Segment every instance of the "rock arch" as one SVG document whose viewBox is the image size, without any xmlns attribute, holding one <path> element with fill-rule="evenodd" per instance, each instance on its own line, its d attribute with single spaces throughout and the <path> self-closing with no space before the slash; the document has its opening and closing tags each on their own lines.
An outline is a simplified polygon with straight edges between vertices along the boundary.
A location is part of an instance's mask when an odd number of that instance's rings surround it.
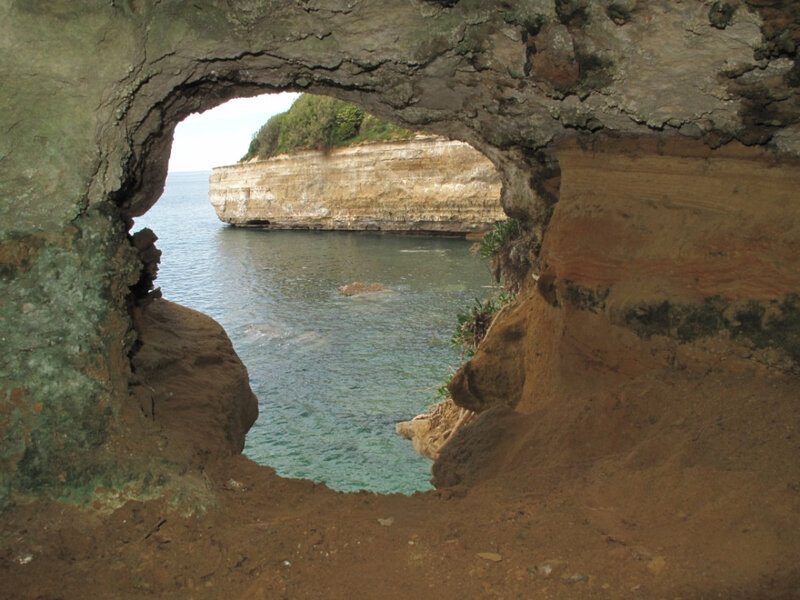
<svg viewBox="0 0 800 600">
<path fill-rule="evenodd" d="M 797 158 L 800 154 L 799 17 L 794 3 L 732 2 L 469 1 L 269 0 L 127 0 L 31 3 L 4 2 L 2 14 L 0 188 L 0 507 L 18 493 L 84 494 L 145 479 L 155 489 L 181 470 L 176 463 L 154 467 L 159 448 L 144 453 L 131 436 L 150 436 L 145 422 L 127 409 L 133 376 L 130 358 L 135 342 L 128 296 L 142 266 L 127 237 L 130 217 L 143 213 L 162 190 L 173 127 L 182 117 L 234 97 L 281 90 L 307 90 L 353 101 L 385 119 L 467 141 L 486 154 L 503 175 L 503 208 L 525 222 L 539 270 L 524 289 L 523 298 L 451 386 L 461 404 L 487 412 L 454 444 L 436 474 L 442 485 L 474 482 L 509 471 L 516 486 L 547 482 L 549 476 L 523 470 L 548 452 L 572 464 L 587 464 L 586 433 L 618 428 L 619 435 L 592 438 L 596 451 L 637 472 L 663 473 L 670 455 L 720 478 L 737 469 L 757 471 L 764 451 L 778 458 L 751 485 L 774 491 L 781 478 L 797 478 L 797 467 L 782 435 L 767 436 L 762 446 L 741 426 L 736 449 L 719 436 L 697 455 L 689 449 L 711 429 L 714 410 L 753 420 L 768 433 L 777 431 L 747 399 L 760 396 L 791 427 L 798 419 L 787 394 L 799 359 Z M 699 415 L 695 438 L 682 436 L 667 406 L 684 425 Z M 693 413 L 706 392 L 717 399 Z M 726 376 L 739 383 L 734 391 L 725 387 Z"/>
</svg>

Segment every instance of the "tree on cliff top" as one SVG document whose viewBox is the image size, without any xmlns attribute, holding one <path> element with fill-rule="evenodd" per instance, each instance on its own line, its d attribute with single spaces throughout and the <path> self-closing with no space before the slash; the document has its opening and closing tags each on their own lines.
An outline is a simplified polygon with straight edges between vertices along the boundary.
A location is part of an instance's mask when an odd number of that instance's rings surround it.
<svg viewBox="0 0 800 600">
<path fill-rule="evenodd" d="M 413 132 L 383 121 L 352 104 L 327 97 L 303 94 L 293 104 L 289 111 L 273 116 L 258 131 L 253 137 L 247 153 L 240 161 L 244 161 L 256 158 L 267 158 L 281 154 L 305 150 L 328 150 L 332 148 L 350 145 L 367 140 L 384 140 L 413 137 Z"/>
</svg>

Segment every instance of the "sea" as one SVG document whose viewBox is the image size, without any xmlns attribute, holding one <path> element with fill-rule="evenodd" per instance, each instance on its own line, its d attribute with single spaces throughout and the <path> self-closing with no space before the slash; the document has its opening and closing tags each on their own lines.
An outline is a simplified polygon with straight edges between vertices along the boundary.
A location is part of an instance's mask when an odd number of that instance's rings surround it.
<svg viewBox="0 0 800 600">
<path fill-rule="evenodd" d="M 170 173 L 161 199 L 144 215 L 136 219 L 133 231 L 149 226 L 156 234 L 162 255 L 157 284 L 165 298 L 209 315 L 225 328 L 248 371 L 252 389 L 258 398 L 260 414 L 247 436 L 244 453 L 258 463 L 272 467 L 282 476 L 315 480 L 337 490 L 411 493 L 430 489 L 431 462 L 414 453 L 411 443 L 395 433 L 395 424 L 421 413 L 437 400 L 436 391 L 464 360 L 449 341 L 455 330 L 457 314 L 491 293 L 492 282 L 489 265 L 469 252 L 472 243 L 461 238 L 358 232 L 285 231 L 234 228 L 219 221 L 208 199 L 208 172 Z M 383 284 L 392 291 L 353 297 L 343 296 L 337 288 L 354 281 Z"/>
</svg>

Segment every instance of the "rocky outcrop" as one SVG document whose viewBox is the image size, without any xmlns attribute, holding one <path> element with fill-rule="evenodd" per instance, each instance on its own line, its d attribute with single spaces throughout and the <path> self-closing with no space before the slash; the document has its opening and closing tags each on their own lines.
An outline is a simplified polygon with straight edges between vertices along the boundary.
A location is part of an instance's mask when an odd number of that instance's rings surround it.
<svg viewBox="0 0 800 600">
<path fill-rule="evenodd" d="M 543 268 L 537 278 L 531 278 L 518 301 L 500 314 L 472 360 L 457 371 L 449 387 L 455 404 L 482 414 L 444 449 L 434 469 L 437 485 L 463 484 L 533 460 L 552 465 L 587 465 L 600 456 L 607 474 L 632 467 L 672 477 L 683 469 L 702 466 L 723 485 L 728 470 L 752 470 L 766 481 L 777 476 L 800 481 L 800 467 L 790 457 L 796 436 L 763 436 L 773 421 L 794 430 L 800 426 L 800 413 L 789 397 L 800 370 L 800 276 L 788 256 L 800 250 L 800 211 L 784 209 L 796 203 L 800 174 L 797 162 L 781 162 L 760 151 L 733 144 L 718 152 L 690 142 L 661 145 L 650 142 L 598 139 L 586 148 L 574 142 L 561 145 L 558 152 L 562 170 L 561 195 L 540 254 Z"/>
<path fill-rule="evenodd" d="M 442 449 L 459 429 L 471 421 L 476 413 L 456 405 L 450 397 L 434 404 L 426 412 L 415 417 L 411 420 L 397 423 L 395 429 L 397 433 L 411 442 L 416 452 L 426 458 L 437 460 Z"/>
<path fill-rule="evenodd" d="M 328 94 L 355 103 L 375 115 L 406 127 L 462 140 L 485 154 L 500 173 L 504 211 L 524 223 L 533 255 L 543 245 L 559 196 L 561 169 L 555 147 L 564 140 L 604 135 L 660 140 L 691 139 L 708 148 L 720 148 L 734 139 L 786 157 L 800 154 L 798 64 L 800 21 L 795 2 L 623 2 L 531 0 L 517 3 L 413 0 L 401 3 L 331 0 L 288 3 L 136 0 L 94 4 L 60 1 L 48 3 L 9 2 L 3 9 L 0 72 L 11 84 L 0 88 L 0 229 L 0 375 L 0 461 L 0 505 L 16 490 L 90 488 L 105 468 L 95 464 L 96 450 L 129 427 L 120 419 L 130 395 L 130 357 L 134 339 L 127 295 L 141 275 L 140 258 L 127 237 L 132 218 L 145 212 L 161 195 L 173 131 L 179 120 L 233 97 L 283 90 Z M 794 256 L 781 250 L 771 261 L 779 265 Z"/>
<path fill-rule="evenodd" d="M 138 346 L 132 360 L 135 377 L 131 388 L 132 398 L 172 445 L 192 449 L 200 454 L 222 456 L 241 452 L 245 442 L 245 435 L 258 416 L 258 401 L 250 388 L 247 370 L 235 352 L 229 338 L 221 326 L 208 316 L 156 297 L 136 308 L 134 314 L 139 335 Z"/>
<path fill-rule="evenodd" d="M 459 233 L 487 231 L 496 221 L 506 218 L 500 205 L 500 178 L 491 162 L 483 155 L 465 143 L 432 136 L 417 136 L 414 140 L 370 143 L 323 152 L 304 152 L 214 169 L 210 178 L 209 197 L 220 219 L 233 225 L 280 229 L 370 230 L 421 232 Z"/>
</svg>

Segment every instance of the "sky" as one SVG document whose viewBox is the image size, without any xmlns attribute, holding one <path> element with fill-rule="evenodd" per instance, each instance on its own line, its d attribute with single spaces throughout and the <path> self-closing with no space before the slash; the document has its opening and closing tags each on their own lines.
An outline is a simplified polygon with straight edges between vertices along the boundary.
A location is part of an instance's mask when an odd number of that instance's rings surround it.
<svg viewBox="0 0 800 600">
<path fill-rule="evenodd" d="M 194 113 L 177 125 L 175 132 L 169 166 L 169 172 L 210 170 L 214 167 L 234 164 L 246 153 L 253 135 L 273 115 L 286 111 L 300 94 L 290 93 L 279 93 L 247 98 L 234 99 L 202 113 Z"/>
</svg>

